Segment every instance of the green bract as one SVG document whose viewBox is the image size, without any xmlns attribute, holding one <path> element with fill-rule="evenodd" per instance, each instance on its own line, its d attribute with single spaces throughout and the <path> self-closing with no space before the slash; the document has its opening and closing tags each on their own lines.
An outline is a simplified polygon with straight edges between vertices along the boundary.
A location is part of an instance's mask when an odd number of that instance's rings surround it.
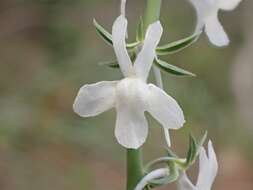
<svg viewBox="0 0 253 190">
<path fill-rule="evenodd" d="M 195 138 L 191 135 L 190 136 L 189 143 L 189 147 L 186 159 L 186 167 L 190 166 L 195 160 L 195 159 L 197 155 L 197 143 Z"/>
<path fill-rule="evenodd" d="M 147 172 L 157 165 L 160 164 L 166 164 L 169 169 L 169 175 L 163 177 L 163 178 L 151 180 L 148 183 L 147 188 L 150 189 L 160 186 L 166 185 L 173 182 L 177 180 L 181 171 L 185 171 L 186 170 L 194 163 L 196 159 L 199 154 L 200 147 L 202 147 L 207 135 L 207 133 L 205 133 L 205 134 L 198 143 L 194 137 L 191 134 L 189 139 L 190 143 L 186 159 L 180 159 L 175 153 L 170 150 L 168 152 L 168 157 L 165 157 L 159 158 L 149 163 L 146 168 Z"/>
<path fill-rule="evenodd" d="M 182 50 L 187 47 L 191 45 L 192 43 L 196 42 L 200 35 L 202 31 L 201 32 L 194 34 L 193 35 L 178 41 L 166 44 L 166 45 L 156 47 L 156 51 L 157 55 L 166 55 L 175 53 Z M 159 67 L 159 69 L 160 69 L 167 72 L 168 73 L 179 76 L 197 76 L 191 72 L 170 64 L 164 61 L 157 58 L 156 58 L 154 62 L 155 65 Z M 138 45 L 141 45 L 144 38 L 144 26 L 142 18 L 140 18 L 136 34 L 136 42 L 130 43 L 127 44 L 127 50 L 131 53 L 138 51 L 137 49 Z M 108 44 L 112 46 L 113 44 L 112 39 L 112 35 L 94 19 L 94 22 L 93 22 L 97 32 L 102 39 Z M 119 66 L 116 60 L 115 61 L 111 61 L 100 63 L 100 65 L 104 65 L 113 68 L 119 68 Z M 134 61 L 135 57 L 134 55 L 134 59 L 133 60 L 131 55 L 131 59 Z"/>
<path fill-rule="evenodd" d="M 207 131 L 203 136 L 199 142 L 197 142 L 195 138 L 191 135 L 190 134 L 189 141 L 189 147 L 186 159 L 180 159 L 172 150 L 168 149 L 168 156 L 159 158 L 147 164 L 146 169 L 146 173 L 150 173 L 148 172 L 153 170 L 151 169 L 154 168 L 158 165 L 163 164 L 167 165 L 167 166 L 169 170 L 169 175 L 167 175 L 162 178 L 158 179 L 150 180 L 147 185 L 146 188 L 151 189 L 155 187 L 162 186 L 173 182 L 177 180 L 180 175 L 179 176 L 180 173 L 185 171 L 186 170 L 194 163 L 196 159 L 199 155 L 200 149 L 203 145 L 207 136 Z"/>
<path fill-rule="evenodd" d="M 201 33 L 196 33 L 198 34 L 194 34 L 186 38 L 170 43 L 162 46 L 158 46 L 156 49 L 157 54 L 160 55 L 164 55 L 173 54 L 178 52 L 184 49 L 189 46 L 193 43 L 196 42 L 199 37 Z"/>
<path fill-rule="evenodd" d="M 96 20 L 94 18 L 93 23 L 95 27 L 97 32 L 104 41 L 105 39 L 105 43 L 106 42 L 110 45 L 112 45 L 112 35 L 107 31 L 99 24 L 98 24 Z"/>
<path fill-rule="evenodd" d="M 162 70 L 167 72 L 171 74 L 182 76 L 196 76 L 196 75 L 188 71 L 178 67 L 174 65 L 172 65 L 164 61 L 157 58 L 156 58 L 154 62 L 156 65 L 157 66 Z"/>
<path fill-rule="evenodd" d="M 150 170 L 157 165 L 161 164 L 165 164 L 169 165 L 172 163 L 174 163 L 182 169 L 184 170 L 190 167 L 195 161 L 199 154 L 200 149 L 203 145 L 205 141 L 207 136 L 207 132 L 206 132 L 198 143 L 195 138 L 191 135 L 190 134 L 189 141 L 189 146 L 186 158 L 179 158 L 172 150 L 168 149 L 167 151 L 168 156 L 162 157 L 148 163 L 146 167 L 146 171 L 148 171 Z"/>
</svg>

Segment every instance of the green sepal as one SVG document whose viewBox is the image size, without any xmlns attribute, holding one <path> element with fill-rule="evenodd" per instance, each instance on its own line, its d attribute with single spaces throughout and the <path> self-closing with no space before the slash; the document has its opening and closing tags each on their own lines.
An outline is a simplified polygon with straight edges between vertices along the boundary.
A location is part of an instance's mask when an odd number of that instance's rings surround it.
<svg viewBox="0 0 253 190">
<path fill-rule="evenodd" d="M 140 17 L 140 20 L 138 24 L 136 35 L 136 41 L 138 42 L 142 42 L 144 39 L 144 23 L 142 17 Z"/>
<path fill-rule="evenodd" d="M 103 27 L 102 27 L 94 18 L 93 23 L 95 27 L 97 32 L 102 39 L 108 44 L 112 46 L 113 44 L 112 37 L 111 33 L 110 33 Z M 126 48 L 131 51 L 132 50 L 137 46 L 138 46 L 139 42 L 138 41 L 136 42 L 126 44 Z"/>
<path fill-rule="evenodd" d="M 196 157 L 197 157 L 198 149 L 198 145 L 195 138 L 191 135 L 190 134 L 189 143 L 189 147 L 186 159 L 186 167 L 188 167 L 194 162 Z"/>
<path fill-rule="evenodd" d="M 186 38 L 170 43 L 162 46 L 158 46 L 156 49 L 157 54 L 160 55 L 164 55 L 173 54 L 182 50 L 186 48 L 195 42 L 196 42 L 200 35 L 202 31 L 199 33 L 197 33 L 190 36 Z"/>
<path fill-rule="evenodd" d="M 171 74 L 179 76 L 189 76 L 193 77 L 196 76 L 196 75 L 188 71 L 178 67 L 170 64 L 164 61 L 157 58 L 156 58 L 154 62 L 156 66 L 157 66 L 162 70 Z"/>
<path fill-rule="evenodd" d="M 185 163 L 182 166 L 186 169 L 190 167 L 190 165 L 192 165 L 196 160 L 199 154 L 200 150 L 200 149 L 203 145 L 207 137 L 207 132 L 205 132 L 205 133 L 198 143 L 195 138 L 191 135 L 190 136 L 189 150 L 188 151 Z"/>
</svg>

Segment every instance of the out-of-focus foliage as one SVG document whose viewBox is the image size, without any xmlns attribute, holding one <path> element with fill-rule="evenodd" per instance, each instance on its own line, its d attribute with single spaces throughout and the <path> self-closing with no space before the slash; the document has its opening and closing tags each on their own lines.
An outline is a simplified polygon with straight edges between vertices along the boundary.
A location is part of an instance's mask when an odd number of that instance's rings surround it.
<svg viewBox="0 0 253 190">
<path fill-rule="evenodd" d="M 100 1 L 96 0 L 0 0 L 0 190 L 32 190 L 107 189 L 114 190 L 123 188 L 124 182 L 124 149 L 117 144 L 113 134 L 115 118 L 115 114 L 113 110 L 95 118 L 80 118 L 72 112 L 72 104 L 78 90 L 83 84 L 104 80 L 116 80 L 121 78 L 121 74 L 117 70 L 98 66 L 99 62 L 116 59 L 112 48 L 102 42 L 96 33 L 93 24 L 93 18 L 97 19 L 109 32 L 113 21 L 118 14 L 119 1 L 113 0 Z M 163 73 L 163 77 L 166 91 L 178 100 L 184 111 L 187 122 L 185 128 L 172 133 L 173 147 L 179 154 L 185 152 L 190 130 L 197 136 L 208 130 L 209 136 L 214 142 L 220 162 L 220 175 L 214 189 L 240 189 L 249 190 L 253 189 L 252 154 L 252 129 L 245 127 L 239 115 L 231 85 L 231 70 L 236 56 L 246 40 L 242 29 L 243 9 L 248 6 L 246 1 L 235 12 L 222 15 L 223 22 L 231 38 L 231 45 L 223 49 L 218 49 L 211 46 L 203 35 L 197 43 L 177 54 L 163 57 L 165 61 L 194 72 L 197 76 L 193 78 L 180 78 Z M 164 35 L 163 42 L 174 41 L 190 35 L 194 29 L 194 11 L 187 1 L 165 1 L 162 10 L 161 22 L 164 26 Z M 153 158 L 164 155 L 164 143 L 157 140 L 162 138 L 161 128 L 150 116 L 149 121 L 152 126 L 148 141 L 144 147 L 145 158 Z M 136 29 L 140 17 L 144 10 L 145 0 L 133 1 L 129 0 L 127 11 L 130 26 L 129 40 L 134 42 Z"/>
</svg>

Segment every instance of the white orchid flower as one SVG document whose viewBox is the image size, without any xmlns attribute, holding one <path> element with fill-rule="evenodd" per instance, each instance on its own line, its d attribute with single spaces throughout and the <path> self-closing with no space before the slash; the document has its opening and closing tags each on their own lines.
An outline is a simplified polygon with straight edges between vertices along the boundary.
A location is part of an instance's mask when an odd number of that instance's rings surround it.
<svg viewBox="0 0 253 190">
<path fill-rule="evenodd" d="M 185 122 L 183 113 L 180 107 L 174 99 L 159 88 L 152 84 L 147 84 L 147 80 L 155 55 L 155 49 L 159 42 L 162 34 L 162 27 L 159 21 L 152 24 L 148 27 L 144 43 L 133 65 L 127 51 L 125 38 L 127 27 L 127 21 L 125 17 L 121 15 L 114 22 L 112 31 L 113 45 L 120 68 L 125 78 L 119 81 L 111 81 L 113 82 L 104 81 L 89 85 L 84 85 L 80 90 L 75 100 L 73 107 L 76 113 L 83 117 L 95 116 L 114 107 L 117 112 L 115 135 L 119 143 L 123 146 L 130 149 L 138 149 L 145 141 L 148 134 L 148 125 L 144 113 L 146 110 L 165 127 L 168 129 L 177 129 L 183 126 L 184 122 Z"/>
<path fill-rule="evenodd" d="M 197 16 L 198 20 L 197 23 L 196 32 L 199 32 L 200 29 L 201 31 L 203 27 L 205 27 L 205 31 L 208 37 L 211 42 L 212 43 L 217 46 L 225 46 L 229 44 L 229 39 L 225 31 L 218 18 L 218 13 L 219 9 L 227 11 L 235 9 L 237 6 L 241 1 L 242 0 L 189 0 L 194 6 L 197 12 Z"/>
<path fill-rule="evenodd" d="M 199 160 L 199 172 L 196 186 L 195 187 L 184 172 L 181 176 L 181 177 L 178 182 L 178 189 L 181 190 L 211 190 L 212 185 L 217 174 L 218 169 L 218 165 L 216 155 L 214 151 L 213 146 L 211 141 L 209 141 L 208 146 L 208 157 L 205 150 L 203 147 L 202 147 L 200 151 Z"/>
</svg>

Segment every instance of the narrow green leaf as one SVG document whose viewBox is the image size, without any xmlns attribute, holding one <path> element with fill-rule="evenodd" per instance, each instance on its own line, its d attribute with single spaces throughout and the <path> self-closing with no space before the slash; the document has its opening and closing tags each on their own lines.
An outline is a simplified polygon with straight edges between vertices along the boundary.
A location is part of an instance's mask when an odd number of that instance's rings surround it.
<svg viewBox="0 0 253 190">
<path fill-rule="evenodd" d="M 192 140 L 192 136 L 190 136 L 189 141 L 189 147 L 186 158 L 186 165 L 188 166 L 190 164 L 192 156 L 193 156 L 193 151 Z"/>
<path fill-rule="evenodd" d="M 137 30 L 136 35 L 136 41 L 141 42 L 144 40 L 144 25 L 142 17 L 140 17 L 140 19 Z"/>
<path fill-rule="evenodd" d="M 157 57 L 154 62 L 156 65 L 157 66 L 161 69 L 171 74 L 177 75 L 180 76 L 196 76 L 196 75 L 190 72 L 180 68 L 176 66 L 170 64 L 164 61 L 160 60 Z"/>
<path fill-rule="evenodd" d="M 194 164 L 196 157 L 197 159 L 198 151 L 198 145 L 195 138 L 191 135 L 190 134 L 189 145 L 189 149 L 187 154 L 186 163 L 186 167 L 189 167 L 193 162 Z"/>
<path fill-rule="evenodd" d="M 110 33 L 103 27 L 94 19 L 93 22 L 97 32 L 102 39 L 107 43 L 112 46 L 113 44 L 112 37 L 111 33 Z M 126 44 L 127 49 L 130 51 L 134 49 L 140 42 L 137 41 L 137 42 L 130 43 Z"/>
<path fill-rule="evenodd" d="M 196 160 L 199 154 L 200 150 L 201 146 L 202 147 L 205 140 L 207 136 L 207 132 L 205 132 L 205 133 L 199 142 L 197 142 L 195 138 L 191 135 L 190 134 L 189 147 L 186 160 L 184 164 L 183 163 L 182 168 L 186 169 L 190 167 Z"/>
<path fill-rule="evenodd" d="M 198 34 L 194 34 L 188 37 L 171 43 L 161 46 L 157 47 L 156 50 L 157 54 L 160 55 L 166 55 L 175 53 L 182 50 L 186 48 L 195 42 L 196 42 L 199 37 L 201 33 L 196 33 Z"/>
<path fill-rule="evenodd" d="M 99 24 L 98 24 L 96 20 L 94 18 L 93 23 L 95 27 L 97 32 L 102 39 L 110 45 L 113 45 L 112 39 L 112 35 L 107 31 Z"/>
<path fill-rule="evenodd" d="M 194 136 L 191 135 L 191 140 L 192 138 L 191 142 L 192 141 L 191 145 L 192 143 L 191 147 L 192 145 L 192 155 L 190 161 L 192 164 L 194 162 L 197 156 L 197 152 L 198 146 L 196 139 L 195 140 Z"/>
</svg>

